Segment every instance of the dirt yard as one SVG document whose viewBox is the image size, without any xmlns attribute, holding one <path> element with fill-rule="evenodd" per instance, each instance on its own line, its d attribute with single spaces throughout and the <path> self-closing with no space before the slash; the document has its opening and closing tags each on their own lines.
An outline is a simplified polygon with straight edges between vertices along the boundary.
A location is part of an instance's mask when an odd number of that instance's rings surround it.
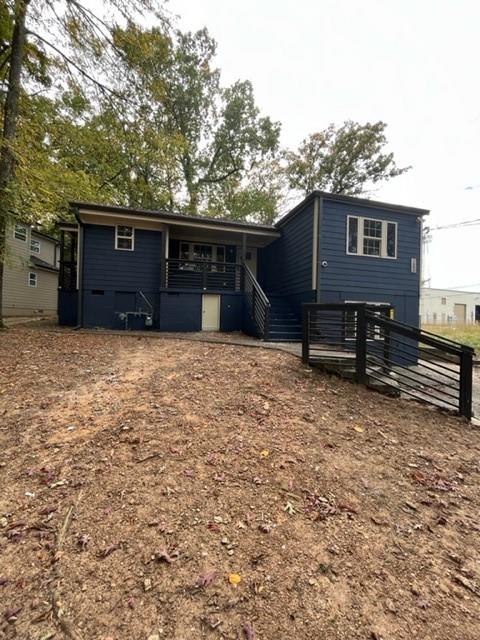
<svg viewBox="0 0 480 640">
<path fill-rule="evenodd" d="M 0 637 L 27 640 L 129 640 L 252 639 L 472 640 L 480 638 L 480 430 L 460 420 L 410 402 L 390 399 L 344 381 L 306 370 L 298 358 L 287 353 L 235 346 L 16 327 L 0 335 Z"/>
</svg>

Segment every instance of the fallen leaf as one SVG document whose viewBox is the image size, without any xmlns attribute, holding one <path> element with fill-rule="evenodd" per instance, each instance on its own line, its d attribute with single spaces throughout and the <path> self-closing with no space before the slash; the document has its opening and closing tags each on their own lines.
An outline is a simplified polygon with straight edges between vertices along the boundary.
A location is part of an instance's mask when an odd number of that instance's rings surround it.
<svg viewBox="0 0 480 640">
<path fill-rule="evenodd" d="M 115 551 L 121 548 L 121 543 L 116 543 L 118 544 L 113 544 L 101 550 L 97 553 L 97 557 L 101 558 L 105 558 Z"/>
<path fill-rule="evenodd" d="M 267 458 L 268 457 L 270 453 L 269 450 L 265 449 L 260 452 L 260 457 L 265 458 Z"/>
<path fill-rule="evenodd" d="M 196 582 L 196 587 L 205 587 L 209 585 L 213 582 L 217 575 L 217 571 L 215 570 L 212 570 L 201 573 Z"/>
<path fill-rule="evenodd" d="M 151 590 L 152 588 L 152 580 L 149 578 L 145 578 L 143 583 L 144 591 L 147 592 Z"/>
<path fill-rule="evenodd" d="M 288 500 L 286 504 L 284 507 L 284 511 L 288 513 L 289 515 L 293 515 L 296 513 L 295 510 L 294 505 L 289 501 Z"/>
<path fill-rule="evenodd" d="M 234 574 L 229 574 L 229 576 L 228 578 L 231 585 L 237 586 L 242 580 L 241 576 L 239 574 L 233 573 Z"/>
<path fill-rule="evenodd" d="M 169 552 L 164 548 L 154 554 L 157 561 L 164 561 L 169 564 L 174 562 L 176 558 L 177 557 L 173 557 L 174 554 L 169 554 Z M 178 552 L 176 554 L 178 557 Z"/>
<path fill-rule="evenodd" d="M 22 607 L 15 607 L 7 609 L 4 613 L 4 617 L 7 622 L 11 624 L 13 624 L 17 619 L 18 615 L 22 609 Z"/>
<path fill-rule="evenodd" d="M 255 640 L 256 635 L 252 624 L 248 622 L 244 625 L 243 629 L 245 636 L 247 640 Z"/>
<path fill-rule="evenodd" d="M 77 543 L 81 550 L 84 551 L 86 550 L 87 546 L 91 539 L 89 535 L 85 534 L 80 534 L 77 538 Z"/>
<path fill-rule="evenodd" d="M 358 426 L 354 426 L 353 428 L 356 432 L 361 433 L 362 433 L 366 430 L 362 427 Z"/>
<path fill-rule="evenodd" d="M 58 507 L 55 505 L 48 505 L 46 506 L 40 510 L 39 514 L 42 515 L 48 515 L 56 511 Z"/>
<path fill-rule="evenodd" d="M 358 507 L 351 503 L 347 502 L 338 502 L 338 507 L 340 510 L 352 513 L 357 514 L 359 511 Z"/>
<path fill-rule="evenodd" d="M 420 471 L 418 471 L 414 473 L 413 472 L 412 477 L 417 483 L 424 484 L 426 480 L 427 479 L 425 474 Z"/>
</svg>

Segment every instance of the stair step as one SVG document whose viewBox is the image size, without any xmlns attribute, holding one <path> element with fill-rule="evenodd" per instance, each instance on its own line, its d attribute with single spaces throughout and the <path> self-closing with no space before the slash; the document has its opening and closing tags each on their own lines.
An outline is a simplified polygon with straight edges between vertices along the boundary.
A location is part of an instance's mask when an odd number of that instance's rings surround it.
<svg viewBox="0 0 480 640">
<path fill-rule="evenodd" d="M 296 321 L 299 325 L 300 323 L 298 318 L 293 314 L 276 314 L 271 312 L 270 315 L 270 319 L 274 318 L 278 320 L 281 319 Z"/>
<path fill-rule="evenodd" d="M 270 316 L 270 325 L 277 324 L 288 325 L 286 326 L 293 327 L 298 327 L 301 331 L 302 325 L 294 318 L 272 318 L 272 316 Z"/>
</svg>

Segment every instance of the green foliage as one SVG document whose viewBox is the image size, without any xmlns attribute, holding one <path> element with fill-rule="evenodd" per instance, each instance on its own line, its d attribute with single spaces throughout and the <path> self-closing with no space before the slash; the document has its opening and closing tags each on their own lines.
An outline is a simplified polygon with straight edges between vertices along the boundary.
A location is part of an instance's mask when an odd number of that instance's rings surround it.
<svg viewBox="0 0 480 640">
<path fill-rule="evenodd" d="M 286 173 L 290 187 L 301 191 L 306 194 L 315 189 L 319 189 L 338 194 L 357 195 L 364 193 L 370 185 L 399 176 L 411 167 L 399 168 L 395 164 L 393 153 L 383 153 L 387 140 L 384 132 L 387 125 L 382 122 L 361 124 L 348 120 L 338 129 L 332 124 L 321 132 L 312 134 L 302 142 L 297 152 L 287 152 L 286 157 L 287 162 Z"/>
<path fill-rule="evenodd" d="M 170 150 L 168 172 L 165 172 L 165 158 L 159 153 L 161 147 L 150 149 L 149 160 L 156 164 L 156 172 L 163 175 L 171 208 L 184 209 L 191 213 L 206 212 L 244 216 L 233 204 L 240 199 L 240 193 L 244 191 L 244 182 L 256 167 L 277 152 L 280 126 L 268 118 L 260 117 L 250 82 L 237 82 L 230 87 L 222 88 L 219 71 L 214 66 L 216 44 L 205 29 L 192 34 L 176 31 L 166 33 L 155 28 L 144 32 L 137 25 L 129 25 L 126 30 L 116 30 L 115 44 L 123 52 L 122 59 L 125 66 L 119 68 L 120 76 L 116 84 L 121 84 L 123 78 L 133 88 L 136 100 L 135 112 L 148 116 L 144 119 L 159 132 L 161 141 Z M 148 148 L 154 140 L 153 138 L 143 139 Z M 131 96 L 132 92 L 127 85 L 122 90 Z M 222 193 L 228 194 L 228 202 L 221 199 Z M 219 184 L 228 183 L 225 189 L 219 188 Z M 238 199 L 235 196 L 237 188 L 239 190 Z M 216 212 L 212 205 L 219 206 Z"/>
<path fill-rule="evenodd" d="M 161 14 L 155 28 L 143 29 L 134 19 L 135 9 L 151 10 L 150 0 L 112 0 L 111 4 L 125 17 L 122 28 L 104 21 L 77 0 L 58 2 L 54 0 L 31 0 L 29 18 L 31 33 L 27 42 L 24 64 L 24 90 L 15 148 L 16 178 L 4 193 L 3 209 L 51 225 L 55 219 L 68 213 L 68 200 L 84 200 L 180 211 L 272 223 L 286 198 L 286 186 L 306 193 L 317 188 L 339 193 L 360 194 L 370 185 L 399 175 L 408 169 L 396 167 L 392 154 L 383 152 L 386 143 L 384 122 L 362 125 L 349 121 L 338 129 L 332 126 L 305 139 L 296 153 L 279 151 L 280 124 L 260 114 L 250 81 L 238 81 L 225 88 L 215 62 L 216 44 L 205 28 L 195 33 L 173 30 Z M 0 79 L 6 76 L 13 23 L 11 6 L 1 3 L 0 8 Z M 61 36 L 52 40 L 49 29 Z M 42 36 L 34 34 L 40 24 Z"/>
</svg>

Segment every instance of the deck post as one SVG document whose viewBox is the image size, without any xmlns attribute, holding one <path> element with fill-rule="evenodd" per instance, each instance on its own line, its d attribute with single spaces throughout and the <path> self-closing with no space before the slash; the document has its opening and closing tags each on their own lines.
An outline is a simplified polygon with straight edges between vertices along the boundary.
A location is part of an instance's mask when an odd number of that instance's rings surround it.
<svg viewBox="0 0 480 640">
<path fill-rule="evenodd" d="M 362 384 L 366 384 L 367 380 L 366 370 L 367 348 L 367 325 L 366 308 L 364 304 L 358 306 L 357 310 L 356 345 L 356 381 Z"/>
<path fill-rule="evenodd" d="M 472 418 L 472 386 L 473 364 L 473 354 L 470 350 L 462 349 L 460 357 L 460 377 L 459 410 L 460 414 L 469 420 Z"/>
<path fill-rule="evenodd" d="M 309 315 L 309 308 L 305 305 L 303 305 L 302 310 L 302 363 L 309 365 L 309 348 L 310 338 Z"/>
</svg>

